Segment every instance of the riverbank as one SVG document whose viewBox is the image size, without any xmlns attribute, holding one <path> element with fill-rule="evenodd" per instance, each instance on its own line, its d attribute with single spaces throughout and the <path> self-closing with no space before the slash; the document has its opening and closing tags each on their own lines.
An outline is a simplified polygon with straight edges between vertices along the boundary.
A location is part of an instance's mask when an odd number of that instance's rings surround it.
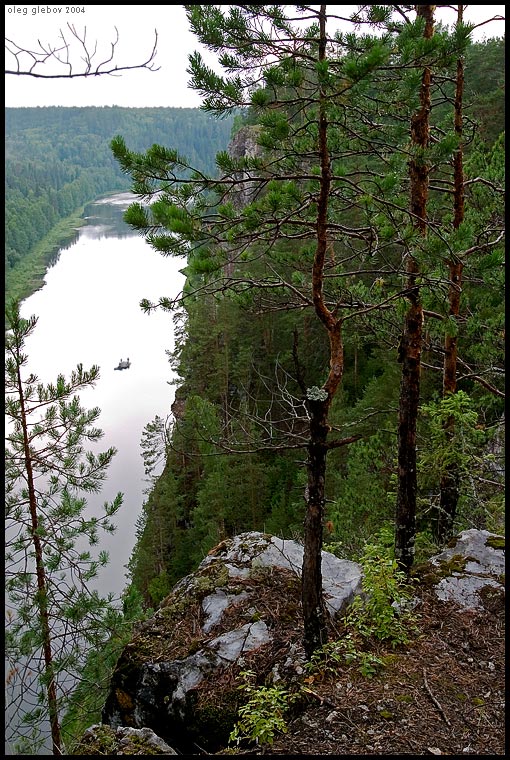
<svg viewBox="0 0 510 760">
<path fill-rule="evenodd" d="M 43 287 L 47 270 L 60 248 L 72 242 L 76 235 L 77 231 L 86 221 L 83 216 L 85 204 L 69 216 L 59 221 L 41 241 L 35 245 L 28 255 L 21 260 L 14 269 L 5 272 L 5 299 L 8 303 L 13 298 L 22 301 Z"/>
</svg>

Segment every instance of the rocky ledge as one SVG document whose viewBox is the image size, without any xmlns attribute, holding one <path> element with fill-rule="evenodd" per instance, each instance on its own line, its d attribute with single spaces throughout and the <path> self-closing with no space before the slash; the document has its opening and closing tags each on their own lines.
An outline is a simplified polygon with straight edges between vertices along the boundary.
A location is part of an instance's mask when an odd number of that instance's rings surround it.
<svg viewBox="0 0 510 760">
<path fill-rule="evenodd" d="M 140 624 L 121 655 L 112 678 L 102 717 L 103 725 L 90 728 L 76 754 L 175 754 L 212 754 L 225 748 L 242 704 L 238 680 L 242 671 L 252 670 L 258 683 L 297 683 L 303 681 L 305 660 L 302 645 L 300 582 L 303 550 L 299 543 L 252 531 L 218 544 L 202 562 L 196 572 L 181 580 L 150 619 Z M 477 609 L 500 597 L 504 590 L 504 538 L 485 531 L 463 531 L 446 551 L 434 557 L 422 572 L 437 599 L 459 607 Z M 325 600 L 333 624 L 355 595 L 361 592 L 362 569 L 359 565 L 323 551 L 322 571 Z M 134 729 L 149 730 L 151 745 L 148 751 L 124 751 L 118 742 L 127 741 L 125 732 Z M 99 739 L 107 732 L 108 752 Z"/>
</svg>

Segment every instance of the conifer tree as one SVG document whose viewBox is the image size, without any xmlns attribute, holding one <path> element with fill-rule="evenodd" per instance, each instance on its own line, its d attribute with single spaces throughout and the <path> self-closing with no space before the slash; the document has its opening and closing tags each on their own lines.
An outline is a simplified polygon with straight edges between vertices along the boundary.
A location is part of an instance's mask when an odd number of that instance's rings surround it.
<svg viewBox="0 0 510 760">
<path fill-rule="evenodd" d="M 463 107 L 464 85 L 464 61 L 460 55 L 457 64 L 454 104 L 454 130 L 460 141 L 453 160 L 454 185 L 453 196 L 454 215 L 453 222 L 453 229 L 458 230 L 464 219 L 465 190 L 464 185 Z M 451 464 L 442 475 L 440 485 L 440 499 L 438 511 L 433 524 L 433 533 L 438 544 L 442 545 L 452 537 L 459 496 L 459 472 Z M 457 372 L 458 330 L 451 330 L 446 334 L 444 347 L 443 398 L 457 391 Z M 460 304 L 462 288 L 462 275 L 464 264 L 461 258 L 455 256 L 448 261 L 449 277 L 449 318 L 456 323 L 460 314 Z M 451 441 L 454 436 L 455 421 L 452 415 L 444 423 L 446 437 Z M 458 8 L 458 24 L 463 22 L 463 7 L 461 4 Z"/>
<path fill-rule="evenodd" d="M 307 451 L 302 592 L 305 649 L 309 655 L 328 638 L 322 595 L 321 551 L 326 499 L 326 462 L 328 453 L 359 438 L 331 424 L 341 392 L 345 366 L 345 337 L 384 312 L 386 324 L 396 324 L 394 304 L 409 302 L 402 353 L 405 376 L 412 381 L 412 390 L 403 385 L 402 407 L 407 405 L 400 432 L 401 479 L 399 486 L 396 548 L 408 568 L 412 560 L 417 468 L 407 453 L 415 448 L 423 311 L 419 278 L 428 275 L 432 246 L 444 238 L 427 220 L 428 129 L 431 70 L 446 70 L 457 50 L 467 43 L 469 29 L 452 39 L 447 32 L 424 35 L 431 6 L 411 22 L 410 7 L 399 7 L 396 19 L 393 6 L 363 6 L 350 20 L 357 26 L 377 27 L 380 34 L 350 34 L 334 30 L 341 18 L 327 5 L 318 6 L 185 6 L 191 26 L 201 43 L 217 54 L 224 77 L 207 67 L 198 52 L 190 55 L 191 86 L 203 96 L 203 109 L 219 117 L 240 110 L 245 125 L 235 136 L 230 151 L 217 154 L 218 177 L 207 177 L 176 151 L 155 144 L 145 155 L 128 149 L 122 136 L 114 139 L 112 149 L 123 170 L 132 176 L 134 192 L 152 204 L 134 203 L 125 217 L 163 255 L 187 256 L 187 284 L 179 303 L 162 297 L 157 304 L 141 302 L 147 311 L 160 306 L 171 310 L 189 300 L 234 298 L 238 304 L 252 304 L 254 312 L 283 311 L 314 316 L 320 346 L 313 346 L 314 361 L 303 371 L 303 336 L 298 329 L 286 352 L 294 361 L 284 369 L 293 376 L 293 387 L 275 388 L 293 407 L 286 429 L 272 415 L 279 404 L 271 402 L 260 419 L 268 423 L 258 443 L 273 451 L 301 447 Z M 439 170 L 450 158 L 455 144 L 448 135 L 436 140 L 434 161 Z M 434 198 L 434 212 L 441 219 L 443 198 Z M 222 376 L 223 392 L 228 391 L 228 378 Z"/>
<path fill-rule="evenodd" d="M 416 431 L 419 404 L 422 343 L 422 330 L 424 318 L 421 293 L 417 283 L 421 268 L 412 250 L 407 256 L 406 269 L 409 306 L 407 312 L 399 352 L 399 360 L 402 364 L 402 374 L 400 392 L 398 432 L 398 478 L 395 533 L 395 555 L 401 568 L 408 573 L 413 563 L 415 550 L 417 477 L 416 462 Z M 429 145 L 429 130 L 431 103 L 431 85 L 432 73 L 429 66 L 425 66 L 422 74 L 419 107 L 413 115 L 411 122 L 411 147 L 414 153 L 409 163 L 410 183 L 410 204 L 413 224 L 421 236 L 426 236 L 430 168 L 425 154 Z M 425 39 L 431 39 L 434 32 L 434 6 L 421 5 L 417 7 L 417 16 L 425 21 L 424 34 Z"/>
<path fill-rule="evenodd" d="M 486 271 L 493 269 L 490 262 L 491 248 L 502 249 L 501 243 L 503 238 L 501 221 L 490 212 L 493 201 L 486 208 L 484 213 L 478 215 L 482 225 L 491 217 L 492 239 L 486 240 L 483 246 L 472 245 L 466 250 L 462 251 L 452 247 L 445 263 L 448 268 L 448 315 L 444 321 L 445 326 L 442 393 L 444 406 L 456 403 L 448 397 L 458 392 L 459 362 L 459 342 L 465 329 L 463 315 L 466 309 L 466 297 L 464 293 L 476 266 L 476 260 L 481 255 L 485 262 Z M 455 88 L 453 99 L 453 113 L 454 131 L 459 143 L 452 160 L 452 241 L 458 235 L 461 241 L 465 221 L 472 228 L 473 212 L 466 218 L 466 201 L 469 212 L 472 199 L 469 189 L 473 181 L 465 181 L 465 145 L 466 141 L 464 108 L 465 72 L 464 55 L 459 55 L 456 65 Z M 441 546 L 452 538 L 461 490 L 462 475 L 454 454 L 451 453 L 440 474 L 440 490 L 438 503 L 432 514 L 432 532 L 437 543 Z M 455 449 L 456 429 L 456 420 L 453 414 L 443 420 L 445 440 Z M 503 191 L 485 171 L 485 179 L 494 196 Z M 494 395 L 504 395 L 486 376 L 485 387 Z M 457 27 L 463 24 L 464 6 L 458 5 L 457 10 Z M 481 277 L 485 288 L 492 289 L 490 279 Z M 497 339 L 494 335 L 493 356 L 497 356 Z M 464 283 L 466 270 L 468 283 Z M 473 235 L 473 243 L 478 236 Z M 498 265 L 497 257 L 494 264 Z"/>
<path fill-rule="evenodd" d="M 305 649 L 309 655 L 327 640 L 327 622 L 322 595 L 321 555 L 325 497 L 326 458 L 328 451 L 357 440 L 357 436 L 331 438 L 328 417 L 344 371 L 343 325 L 357 310 L 352 295 L 344 300 L 340 283 L 326 281 L 326 274 L 335 258 L 334 245 L 340 246 L 342 258 L 362 260 L 370 247 L 371 227 L 355 199 L 364 192 L 349 179 L 342 184 L 343 158 L 352 152 L 352 140 L 345 130 L 344 100 L 362 96 L 372 72 L 389 54 L 386 40 L 368 40 L 366 57 L 360 66 L 353 38 L 345 43 L 347 61 L 329 57 L 326 6 L 303 14 L 309 29 L 299 29 L 280 6 L 234 6 L 227 11 L 217 6 L 186 6 L 191 26 L 203 44 L 216 52 L 229 75 L 221 78 L 207 68 L 198 53 L 189 56 L 193 87 L 205 95 L 204 109 L 220 116 L 237 108 L 252 108 L 260 125 L 247 132 L 259 147 L 250 155 L 235 156 L 226 152 L 216 156 L 221 179 L 208 178 L 196 172 L 178 152 L 155 146 L 144 156 L 128 150 L 121 136 L 112 142 L 113 151 L 123 169 L 132 175 L 134 192 L 149 198 L 157 188 L 165 194 L 148 209 L 135 203 L 125 217 L 134 226 L 146 232 L 150 243 L 162 253 L 189 254 L 188 285 L 203 294 L 229 291 L 240 297 L 252 290 L 269 294 L 267 309 L 312 309 L 324 331 L 329 351 L 328 364 L 312 384 L 298 381 L 309 434 L 292 443 L 307 449 L 308 484 L 305 490 L 304 549 L 302 592 Z M 184 169 L 190 181 L 178 183 Z M 356 209 L 348 223 L 346 214 L 354 205 Z M 271 445 L 286 446 L 281 440 Z"/>
<path fill-rule="evenodd" d="M 100 370 L 94 365 L 88 372 L 79 364 L 68 380 L 60 374 L 55 383 L 43 384 L 29 369 L 25 343 L 36 327 L 37 318 L 21 318 L 19 303 L 14 301 L 6 307 L 5 370 L 6 400 L 6 589 L 7 603 L 6 654 L 9 663 L 8 684 L 13 698 L 8 707 L 10 715 L 7 737 L 15 740 L 20 751 L 34 750 L 45 741 L 45 728 L 49 720 L 53 755 L 65 754 L 65 737 L 61 734 L 62 715 L 89 651 L 100 648 L 121 620 L 112 595 L 102 596 L 92 586 L 98 572 L 108 561 L 108 553 L 101 549 L 95 557 L 89 549 L 99 544 L 99 531 L 114 532 L 112 518 L 121 506 L 123 496 L 119 493 L 112 503 L 105 503 L 103 516 L 87 516 L 84 494 L 98 492 L 116 451 L 113 447 L 97 454 L 86 450 L 86 445 L 100 440 L 104 433 L 94 425 L 100 413 L 98 407 L 86 411 L 80 404 L 78 392 L 95 384 Z"/>
</svg>

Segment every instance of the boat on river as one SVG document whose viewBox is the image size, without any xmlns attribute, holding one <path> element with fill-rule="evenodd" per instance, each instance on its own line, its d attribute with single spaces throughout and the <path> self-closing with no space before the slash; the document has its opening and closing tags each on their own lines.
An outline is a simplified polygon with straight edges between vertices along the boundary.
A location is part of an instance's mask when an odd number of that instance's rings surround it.
<svg viewBox="0 0 510 760">
<path fill-rule="evenodd" d="M 117 370 L 121 370 L 128 369 L 130 366 L 130 362 L 129 358 L 125 361 L 121 359 L 119 362 L 118 366 L 113 369 Z"/>
</svg>

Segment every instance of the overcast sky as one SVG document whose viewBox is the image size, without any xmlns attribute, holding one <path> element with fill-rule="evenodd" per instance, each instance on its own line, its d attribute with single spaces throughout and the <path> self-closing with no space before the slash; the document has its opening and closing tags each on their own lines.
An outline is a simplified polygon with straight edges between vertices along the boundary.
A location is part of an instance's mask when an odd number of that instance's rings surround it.
<svg viewBox="0 0 510 760">
<path fill-rule="evenodd" d="M 20 46 L 34 50 L 38 47 L 38 40 L 45 45 L 57 45 L 61 28 L 71 40 L 67 24 L 72 23 L 81 36 L 86 28 L 89 51 L 98 43 L 97 62 L 108 57 L 117 26 L 119 37 L 114 60 L 117 66 L 138 64 L 148 59 L 154 45 L 154 29 L 158 30 L 158 42 L 155 63 L 161 69 L 155 73 L 145 70 L 127 72 L 119 76 L 104 76 L 87 79 L 55 80 L 9 75 L 5 77 L 5 106 L 94 106 L 115 105 L 133 107 L 199 107 L 200 96 L 188 87 L 188 54 L 199 49 L 211 66 L 215 59 L 200 47 L 195 36 L 189 30 L 183 6 L 123 5 L 5 5 L 5 36 Z M 478 23 L 497 15 L 504 16 L 505 6 L 469 5 L 465 13 L 465 20 Z M 473 34 L 474 40 L 504 36 L 504 21 L 495 21 L 480 27 Z M 454 23 L 455 11 L 444 9 L 441 13 L 446 24 Z M 346 16 L 358 7 L 354 6 L 335 6 Z M 6 69 L 14 68 L 15 61 L 6 54 Z"/>
</svg>

